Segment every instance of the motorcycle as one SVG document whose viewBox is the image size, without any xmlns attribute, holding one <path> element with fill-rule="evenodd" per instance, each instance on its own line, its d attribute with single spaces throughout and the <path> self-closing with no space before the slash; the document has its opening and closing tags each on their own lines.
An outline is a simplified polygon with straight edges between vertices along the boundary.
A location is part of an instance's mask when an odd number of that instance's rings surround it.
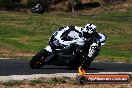
<svg viewBox="0 0 132 88">
<path fill-rule="evenodd" d="M 35 5 L 35 6 L 31 8 L 31 12 L 34 13 L 39 13 L 43 14 L 44 13 L 44 9 L 41 4 L 39 4 Z"/>
<path fill-rule="evenodd" d="M 47 52 L 46 49 L 43 49 L 40 51 L 34 56 L 32 58 L 30 61 L 30 67 L 33 69 L 37 69 L 45 65 L 49 65 L 62 66 L 67 66 L 71 69 L 74 69 L 79 67 L 82 63 L 84 61 L 89 58 L 87 57 L 89 49 L 91 43 L 88 41 L 84 41 L 88 43 L 86 43 L 82 46 L 80 46 L 76 44 L 72 44 L 68 47 L 62 49 L 57 48 L 52 51 L 52 53 Z M 90 65 L 92 61 L 88 60 L 90 61 L 89 64 Z"/>
</svg>

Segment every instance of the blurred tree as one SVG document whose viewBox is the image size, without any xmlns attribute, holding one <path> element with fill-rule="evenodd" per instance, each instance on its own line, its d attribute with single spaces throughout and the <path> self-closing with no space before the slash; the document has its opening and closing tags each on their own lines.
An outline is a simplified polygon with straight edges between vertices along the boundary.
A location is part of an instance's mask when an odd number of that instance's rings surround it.
<svg viewBox="0 0 132 88">
<path fill-rule="evenodd" d="M 1 0 L 0 2 L 0 6 L 7 9 L 8 10 L 13 10 L 19 7 L 21 2 L 21 0 Z"/>
<path fill-rule="evenodd" d="M 66 4 L 65 4 L 69 11 L 72 11 L 72 13 L 75 13 L 75 7 L 79 7 L 77 5 L 81 3 L 80 0 L 67 0 L 69 1 L 66 0 Z"/>
<path fill-rule="evenodd" d="M 48 11 L 49 7 L 50 3 L 51 5 L 52 0 L 39 0 L 39 2 L 42 6 L 45 11 Z"/>
<path fill-rule="evenodd" d="M 35 6 L 38 2 L 38 0 L 27 0 L 29 1 L 23 3 L 28 7 L 31 7 Z"/>
</svg>

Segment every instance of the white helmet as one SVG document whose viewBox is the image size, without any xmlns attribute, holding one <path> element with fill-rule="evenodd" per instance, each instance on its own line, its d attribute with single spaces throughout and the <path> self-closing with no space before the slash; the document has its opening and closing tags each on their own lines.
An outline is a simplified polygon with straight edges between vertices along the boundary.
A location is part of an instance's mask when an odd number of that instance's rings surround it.
<svg viewBox="0 0 132 88">
<path fill-rule="evenodd" d="M 89 24 L 85 25 L 85 26 L 82 31 L 88 33 L 88 34 L 92 34 L 96 32 L 96 26 L 93 24 Z"/>
</svg>

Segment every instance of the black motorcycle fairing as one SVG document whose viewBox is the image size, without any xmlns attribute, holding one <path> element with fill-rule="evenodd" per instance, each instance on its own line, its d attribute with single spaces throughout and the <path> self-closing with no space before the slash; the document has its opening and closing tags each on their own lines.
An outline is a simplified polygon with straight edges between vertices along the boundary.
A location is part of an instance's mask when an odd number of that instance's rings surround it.
<svg viewBox="0 0 132 88">
<path fill-rule="evenodd" d="M 88 61 L 87 58 L 88 60 L 87 54 L 88 56 L 89 44 L 83 45 L 85 46 L 81 46 L 74 44 L 72 44 L 68 47 L 66 47 L 62 49 L 55 49 L 51 52 L 49 56 L 47 56 L 44 60 L 45 66 L 46 64 L 49 65 L 63 66 L 67 66 L 71 68 L 74 68 L 79 67 L 83 63 L 84 67 L 86 63 L 87 64 L 87 62 L 86 62 L 84 63 L 82 62 L 87 61 Z M 31 61 L 33 60 L 34 62 L 33 64 L 37 62 L 38 54 L 37 56 L 37 57 L 36 56 L 34 61 L 34 57 Z M 89 63 L 91 63 L 91 59 L 90 62 L 88 62 Z M 41 66 L 40 64 L 39 68 Z M 41 55 L 44 56 L 46 55 Z M 41 53 L 37 53 L 39 54 Z"/>
<path fill-rule="evenodd" d="M 80 63 L 82 59 L 81 56 L 82 55 L 79 55 L 76 51 L 76 45 L 74 44 L 70 44 L 72 45 L 63 49 L 55 49 L 51 54 L 51 56 L 47 57 L 45 61 L 46 64 L 58 65 L 69 66 L 70 64 L 70 68 L 73 64 L 74 62 L 75 64 L 73 65 L 77 64 L 75 65 L 78 66 L 82 63 Z"/>
<path fill-rule="evenodd" d="M 67 65 L 68 64 L 72 61 L 75 60 L 76 56 L 75 51 L 73 49 L 69 48 L 66 48 L 64 49 L 59 52 L 58 53 L 58 60 L 61 60 L 66 61 Z"/>
</svg>

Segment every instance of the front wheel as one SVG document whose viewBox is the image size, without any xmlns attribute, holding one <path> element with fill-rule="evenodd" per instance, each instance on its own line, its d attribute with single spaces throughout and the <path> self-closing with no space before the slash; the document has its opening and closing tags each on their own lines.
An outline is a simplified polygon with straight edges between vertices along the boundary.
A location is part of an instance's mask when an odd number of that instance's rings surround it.
<svg viewBox="0 0 132 88">
<path fill-rule="evenodd" d="M 33 57 L 30 61 L 30 67 L 33 69 L 37 69 L 44 65 L 45 64 L 44 61 L 50 54 L 46 49 L 44 49 L 40 51 L 34 56 Z"/>
</svg>

